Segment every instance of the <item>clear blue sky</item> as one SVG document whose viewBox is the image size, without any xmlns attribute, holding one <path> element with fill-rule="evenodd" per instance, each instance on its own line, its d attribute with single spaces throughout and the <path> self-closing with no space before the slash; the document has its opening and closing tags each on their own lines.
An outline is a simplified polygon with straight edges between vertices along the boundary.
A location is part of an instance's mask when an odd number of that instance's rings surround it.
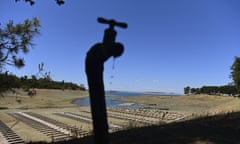
<svg viewBox="0 0 240 144">
<path fill-rule="evenodd" d="M 198 87 L 205 85 L 224 85 L 231 82 L 230 76 L 230 68 L 233 62 L 235 56 L 240 56 L 240 0 L 140 0 L 136 1 L 126 0 L 105 0 L 97 1 L 89 0 L 85 1 L 77 0 L 66 0 L 65 5 L 61 6 L 56 5 L 54 0 L 36 0 L 36 4 L 33 6 L 23 2 L 15 3 L 15 0 L 0 0 L 0 20 L 2 25 L 11 20 L 15 22 L 21 22 L 27 18 L 38 17 L 42 24 L 41 31 L 41 35 L 35 38 L 34 43 L 37 45 L 24 58 L 26 62 L 26 66 L 22 69 L 8 68 L 13 73 L 19 76 L 36 74 L 38 70 L 38 64 L 44 62 L 46 71 L 51 71 L 51 75 L 54 80 L 63 81 L 61 80 L 87 85 L 84 67 L 84 62 L 86 53 L 93 44 L 102 40 L 103 30 L 108 26 L 97 23 L 96 19 L 100 16 L 108 18 L 113 18 L 120 21 L 126 22 L 130 25 L 127 30 L 117 28 L 118 33 L 117 40 L 125 45 L 125 52 L 123 56 L 116 60 L 115 69 L 113 72 L 112 67 L 113 59 L 110 59 L 105 65 L 105 89 L 110 90 L 149 91 L 160 91 L 182 93 L 185 86 Z M 111 74 L 115 76 L 111 80 Z"/>
</svg>

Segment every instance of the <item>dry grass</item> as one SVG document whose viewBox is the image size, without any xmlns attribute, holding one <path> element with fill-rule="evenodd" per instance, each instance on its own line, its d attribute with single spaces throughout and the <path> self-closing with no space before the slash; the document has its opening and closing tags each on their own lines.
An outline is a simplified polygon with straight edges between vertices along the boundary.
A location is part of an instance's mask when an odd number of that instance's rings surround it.
<svg viewBox="0 0 240 144">
<path fill-rule="evenodd" d="M 209 112 L 207 113 L 215 113 L 225 111 L 223 112 L 230 111 L 240 111 L 240 99 L 228 96 L 223 96 L 203 95 L 190 95 L 188 96 L 156 96 L 128 97 L 121 98 L 118 100 L 129 102 L 145 105 L 152 104 L 156 104 L 158 108 L 159 107 L 169 108 L 170 111 L 176 111 L 185 114 L 199 113 L 197 114 Z"/>
<path fill-rule="evenodd" d="M 23 139 L 27 142 L 34 141 L 43 141 L 50 142 L 52 139 L 34 129 L 27 125 L 15 119 L 7 114 L 7 113 L 23 111 L 29 111 L 36 112 L 43 115 L 59 120 L 72 125 L 76 125 L 76 122 L 69 119 L 62 118 L 52 115 L 52 113 L 60 111 L 60 112 L 64 111 L 79 112 L 79 107 L 81 106 L 71 103 L 76 99 L 83 98 L 88 96 L 88 92 L 81 91 L 75 90 L 77 91 L 67 90 L 64 91 L 60 90 L 55 90 L 37 89 L 37 95 L 32 97 L 28 96 L 27 93 L 21 90 L 17 90 L 17 94 L 9 93 L 5 94 L 5 97 L 0 99 L 0 107 L 5 108 L 0 111 L 0 120 L 1 120 L 10 127 Z M 87 130 L 91 127 L 83 124 L 80 125 L 85 127 Z M 21 99 L 21 103 L 17 103 L 17 99 Z"/>
<path fill-rule="evenodd" d="M 36 89 L 37 93 L 37 95 L 32 97 L 28 96 L 27 93 L 22 91 L 23 90 L 18 90 L 16 94 L 11 93 L 7 93 L 4 98 L 2 98 L 0 99 L 0 103 L 1 107 L 5 107 L 11 109 L 11 108 L 26 109 L 41 108 L 45 108 L 62 107 L 77 106 L 71 102 L 74 101 L 76 99 L 87 97 L 87 92 L 76 90 L 77 91 L 68 90 L 62 91 L 64 90 L 52 90 L 40 89 Z M 20 103 L 16 100 L 19 99 L 22 101 Z"/>
<path fill-rule="evenodd" d="M 207 143 L 211 144 L 226 143 L 232 143 L 234 144 L 240 141 L 238 137 L 240 128 L 233 125 L 240 125 L 240 113 L 235 113 L 234 116 L 218 116 L 174 123 L 167 125 L 136 128 L 111 134 L 111 142 L 115 144 L 126 143 L 132 144 L 141 143 L 147 144 L 154 143 L 166 143 L 173 144 L 177 143 L 196 144 L 200 144 Z M 91 124 L 77 123 L 73 120 L 56 116 L 51 113 L 57 112 L 68 112 L 79 113 L 83 110 L 89 110 L 89 107 L 81 107 L 72 103 L 72 101 L 78 98 L 82 98 L 87 97 L 88 92 L 79 91 L 61 90 L 45 90 L 37 89 L 37 95 L 32 98 L 28 96 L 26 92 L 18 91 L 18 94 L 7 94 L 5 98 L 0 98 L 0 106 L 7 109 L 0 110 L 0 119 L 10 127 L 17 121 L 5 113 L 10 112 L 15 112 L 29 110 L 72 125 L 83 126 L 85 130 L 91 129 Z M 177 97 L 161 96 L 147 96 L 123 98 L 120 100 L 132 103 L 145 104 L 155 104 L 159 107 L 168 107 L 171 111 L 175 111 L 187 115 L 194 113 L 199 115 L 209 113 L 218 114 L 222 112 L 236 111 L 240 111 L 240 99 L 238 98 L 218 96 L 200 95 L 194 95 L 190 96 L 181 96 Z M 12 128 L 22 138 L 27 141 L 44 141 L 48 142 L 52 140 L 21 122 L 17 122 L 19 123 Z M 92 144 L 92 136 L 75 143 Z M 111 118 L 108 120 L 118 123 L 124 123 L 120 120 L 115 120 Z M 21 99 L 21 103 L 16 102 L 16 96 Z M 90 114 L 80 113 L 83 115 L 90 116 Z"/>
</svg>

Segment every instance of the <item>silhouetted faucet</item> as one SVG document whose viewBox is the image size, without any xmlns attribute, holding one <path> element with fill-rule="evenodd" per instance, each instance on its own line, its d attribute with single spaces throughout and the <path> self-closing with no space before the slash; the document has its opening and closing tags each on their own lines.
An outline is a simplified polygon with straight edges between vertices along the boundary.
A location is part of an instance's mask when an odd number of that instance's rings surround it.
<svg viewBox="0 0 240 144">
<path fill-rule="evenodd" d="M 126 28 L 128 27 L 126 23 L 118 22 L 114 21 L 116 20 L 110 19 L 112 20 L 107 20 L 103 18 L 99 17 L 98 20 L 99 23 L 108 24 L 109 26 L 109 28 L 105 29 L 104 34 L 103 40 L 103 44 L 111 44 L 115 43 L 115 41 L 117 33 L 114 28 L 114 26 L 120 27 L 122 28 Z"/>
<path fill-rule="evenodd" d="M 95 144 L 109 144 L 107 114 L 106 110 L 105 93 L 104 87 L 103 76 L 104 62 L 112 56 L 116 58 L 122 55 L 124 50 L 124 46 L 120 43 L 115 41 L 117 33 L 114 29 L 114 25 L 123 28 L 127 28 L 127 24 L 125 23 L 117 22 L 113 19 L 109 20 L 103 18 L 99 18 L 97 19 L 99 23 L 107 24 L 110 26 L 104 32 L 103 42 L 102 43 L 98 43 L 91 47 L 91 48 L 87 53 L 86 59 L 85 62 L 85 68 L 87 76 L 89 89 L 91 107 L 92 119 L 93 119 L 94 137 Z"/>
</svg>

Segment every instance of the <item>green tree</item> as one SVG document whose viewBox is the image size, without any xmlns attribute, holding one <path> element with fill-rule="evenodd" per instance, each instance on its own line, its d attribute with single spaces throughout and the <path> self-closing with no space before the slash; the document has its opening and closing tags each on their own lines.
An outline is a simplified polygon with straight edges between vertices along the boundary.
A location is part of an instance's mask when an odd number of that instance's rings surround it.
<svg viewBox="0 0 240 144">
<path fill-rule="evenodd" d="M 204 86 L 200 89 L 200 93 L 207 94 L 214 94 L 218 93 L 219 89 L 219 87 L 217 86 Z"/>
<path fill-rule="evenodd" d="M 190 93 L 193 94 L 199 94 L 199 88 L 191 88 Z"/>
<path fill-rule="evenodd" d="M 237 90 L 235 86 L 231 85 L 226 85 L 224 86 L 220 86 L 219 89 L 219 93 L 226 94 L 231 94 L 235 95 L 237 92 Z"/>
<path fill-rule="evenodd" d="M 184 94 L 189 94 L 190 92 L 190 87 L 188 86 L 184 88 Z"/>
<path fill-rule="evenodd" d="M 12 65 L 16 67 L 20 68 L 24 66 L 24 59 L 20 57 L 19 58 L 19 53 L 23 53 L 25 54 L 29 52 L 29 47 L 33 47 L 34 46 L 33 42 L 33 38 L 40 33 L 39 26 L 40 28 L 40 22 L 36 17 L 30 20 L 26 19 L 23 23 L 15 24 L 12 22 L 14 21 L 10 21 L 6 26 L 2 28 L 0 26 L 0 72 L 2 72 L 5 65 Z"/>
<path fill-rule="evenodd" d="M 235 57 L 234 63 L 232 64 L 231 69 L 231 75 L 230 75 L 233 80 L 234 83 L 238 91 L 239 94 L 240 92 L 240 57 Z"/>
<path fill-rule="evenodd" d="M 10 90 L 11 91 L 15 91 L 11 88 L 19 88 L 20 86 L 20 82 L 18 78 L 14 75 L 8 74 L 8 72 L 4 72 L 6 73 L 0 73 L 0 96 L 3 96 L 2 93 Z"/>
</svg>

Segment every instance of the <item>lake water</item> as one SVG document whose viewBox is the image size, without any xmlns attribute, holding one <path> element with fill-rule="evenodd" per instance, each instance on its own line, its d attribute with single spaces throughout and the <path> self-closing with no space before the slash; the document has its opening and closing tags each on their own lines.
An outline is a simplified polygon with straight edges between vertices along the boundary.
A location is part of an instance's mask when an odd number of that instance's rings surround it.
<svg viewBox="0 0 240 144">
<path fill-rule="evenodd" d="M 117 108 L 115 107 L 124 108 L 122 107 L 129 108 L 138 108 L 141 106 L 137 104 L 134 104 L 130 106 L 121 106 L 119 105 L 123 104 L 127 102 L 124 102 L 116 100 L 118 98 L 124 97 L 141 96 L 147 96 L 145 95 L 152 96 L 150 95 L 159 96 L 179 96 L 175 94 L 159 93 L 148 93 L 132 92 L 115 91 L 107 91 L 106 94 L 107 96 L 105 98 L 107 107 L 112 107 Z M 78 104 L 82 106 L 90 106 L 90 102 L 89 98 L 85 98 L 83 99 L 79 99 L 74 102 L 74 103 Z"/>
</svg>

